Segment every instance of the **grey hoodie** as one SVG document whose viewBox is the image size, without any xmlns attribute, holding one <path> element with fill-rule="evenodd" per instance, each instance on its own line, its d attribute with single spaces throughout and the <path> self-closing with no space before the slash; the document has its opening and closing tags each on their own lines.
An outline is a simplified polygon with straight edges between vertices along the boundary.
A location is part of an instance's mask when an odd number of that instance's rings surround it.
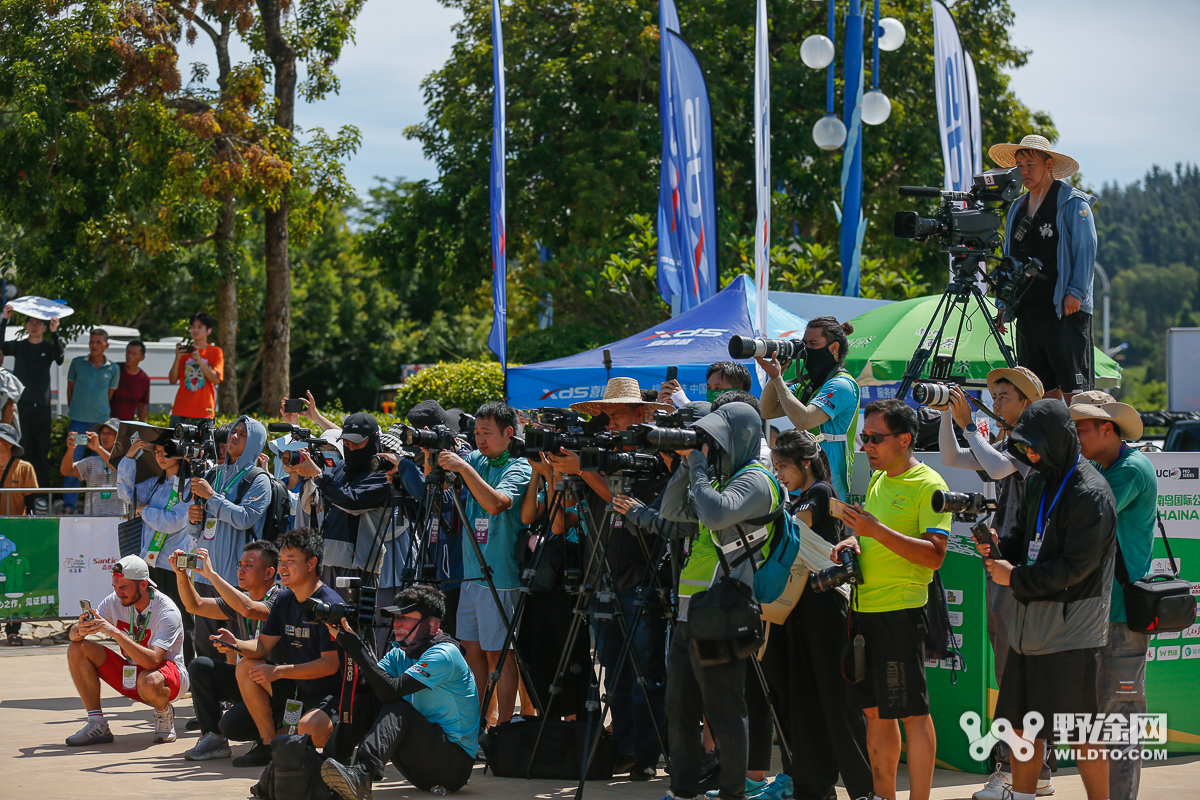
<svg viewBox="0 0 1200 800">
<path fill-rule="evenodd" d="M 237 564 L 246 542 L 259 538 L 265 521 L 265 515 L 271 499 L 270 480 L 266 473 L 260 473 L 241 495 L 241 503 L 235 504 L 243 474 L 253 468 L 258 455 L 262 453 L 267 441 L 267 432 L 262 423 L 243 415 L 233 424 L 246 423 L 247 435 L 245 449 L 233 465 L 219 464 L 209 475 L 211 485 L 215 493 L 205 504 L 206 522 L 196 546 L 208 549 L 215 572 L 233 585 L 237 585 Z M 197 571 L 193 575 L 194 582 L 211 583 Z"/>
<path fill-rule="evenodd" d="M 709 472 L 710 463 L 700 449 L 693 450 L 667 485 L 662 502 L 662 517 L 678 522 L 699 522 L 702 527 L 680 579 L 679 619 L 686 622 L 689 597 L 709 586 L 725 572 L 715 554 L 709 531 L 720 541 L 727 561 L 735 560 L 745 550 L 740 540 L 743 533 L 752 544 L 766 531 L 762 527 L 745 524 L 746 520 L 762 517 L 772 512 L 775 496 L 771 478 L 761 470 L 751 468 L 733 477 L 743 466 L 759 462 L 762 419 L 755 410 L 745 403 L 730 403 L 689 426 L 704 431 L 718 444 L 714 475 Z M 753 570 L 748 560 L 743 560 L 732 569 L 732 577 L 753 587 Z M 721 489 L 713 488 L 714 478 Z"/>
</svg>

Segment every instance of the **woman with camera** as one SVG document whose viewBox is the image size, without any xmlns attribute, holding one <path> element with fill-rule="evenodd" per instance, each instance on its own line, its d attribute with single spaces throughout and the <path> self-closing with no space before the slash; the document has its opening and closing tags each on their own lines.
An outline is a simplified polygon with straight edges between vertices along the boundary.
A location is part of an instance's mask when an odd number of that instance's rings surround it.
<svg viewBox="0 0 1200 800">
<path fill-rule="evenodd" d="M 768 800 L 790 797 L 823 798 L 833 791 L 840 774 L 851 797 L 869 796 L 874 784 L 867 755 L 865 721 L 861 712 L 850 707 L 840 666 L 847 627 L 848 600 L 841 590 L 815 591 L 809 587 L 802 592 L 783 625 L 771 626 L 761 664 L 777 701 L 776 712 L 791 752 L 791 759 L 784 758 L 783 771 L 755 796 Z M 771 451 L 775 473 L 790 494 L 786 510 L 833 547 L 843 538 L 843 525 L 831 512 L 831 501 L 839 497 L 832 484 L 828 459 L 816 436 L 793 428 L 781 433 Z M 770 711 L 756 681 L 747 681 L 747 700 L 750 720 L 749 777 L 761 780 L 770 765 L 773 729 Z"/>
<path fill-rule="evenodd" d="M 142 520 L 142 539 L 140 555 L 150 566 L 150 575 L 160 591 L 167 595 L 180 609 L 184 608 L 176 582 L 176 574 L 168 562 L 157 563 L 160 557 L 165 559 L 177 549 L 190 553 L 195 546 L 194 531 L 188 520 L 188 510 L 190 503 L 190 480 L 184 481 L 179 475 L 182 459 L 177 453 L 176 441 L 161 434 L 153 444 L 139 436 L 131 439 L 130 444 L 118 467 L 116 487 L 118 496 L 121 500 L 134 506 L 135 512 Z M 135 484 L 138 459 L 151 454 L 163 475 Z M 189 614 L 183 614 L 184 632 L 183 652 L 185 665 L 194 659 L 194 618 Z"/>
</svg>

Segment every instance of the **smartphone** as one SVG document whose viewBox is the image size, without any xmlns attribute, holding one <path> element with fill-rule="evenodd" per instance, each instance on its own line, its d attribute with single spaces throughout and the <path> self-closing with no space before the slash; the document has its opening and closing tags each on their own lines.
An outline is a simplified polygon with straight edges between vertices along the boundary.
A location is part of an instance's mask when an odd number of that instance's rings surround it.
<svg viewBox="0 0 1200 800">
<path fill-rule="evenodd" d="M 72 445 L 77 447 L 80 446 L 87 446 L 88 442 L 87 433 L 73 433 Z"/>
<path fill-rule="evenodd" d="M 831 516 L 837 519 L 843 519 L 843 512 L 845 508 L 851 507 L 850 505 L 836 498 L 830 498 L 829 503 L 829 512 Z"/>
<path fill-rule="evenodd" d="M 678 366 L 668 366 L 666 372 L 666 376 L 665 380 L 669 382 L 670 381 L 677 380 L 678 370 Z"/>
<path fill-rule="evenodd" d="M 986 546 L 988 552 L 984 557 L 991 558 L 993 542 L 990 529 L 986 522 L 980 521 L 971 526 L 970 530 L 975 541 L 982 545 Z"/>
<path fill-rule="evenodd" d="M 84 599 L 79 600 L 82 612 L 91 618 L 96 620 L 97 615 L 91 605 L 90 600 Z"/>
<path fill-rule="evenodd" d="M 288 414 L 297 413 L 302 413 L 305 409 L 307 404 L 305 400 L 296 398 L 298 399 L 285 399 L 283 405 L 283 412 Z"/>
</svg>

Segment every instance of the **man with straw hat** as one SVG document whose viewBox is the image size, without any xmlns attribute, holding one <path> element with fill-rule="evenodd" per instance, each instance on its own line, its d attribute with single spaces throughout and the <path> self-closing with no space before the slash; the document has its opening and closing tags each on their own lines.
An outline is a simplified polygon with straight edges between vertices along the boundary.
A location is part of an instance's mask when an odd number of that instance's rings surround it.
<svg viewBox="0 0 1200 800">
<path fill-rule="evenodd" d="M 1123 441 L 1136 441 L 1142 437 L 1143 424 L 1138 413 L 1132 406 L 1115 401 L 1111 395 L 1100 391 L 1088 391 L 1075 396 L 1070 406 L 1070 413 L 1078 435 L 1082 455 L 1094 462 L 1111 488 L 1117 507 L 1115 576 L 1109 617 L 1107 641 L 1101 652 L 1101 666 L 1098 693 L 1102 713 L 1126 715 L 1147 712 L 1145 692 L 1146 657 L 1151 635 L 1130 630 L 1126 620 L 1123 585 L 1149 575 L 1157 511 L 1158 485 L 1155 469 L 1146 456 Z M 1132 800 L 1137 797 L 1141 771 L 1140 746 L 1134 741 L 1126 743 L 1120 760 L 1109 758 L 1109 797 L 1113 800 Z"/>
<path fill-rule="evenodd" d="M 1097 242 L 1095 223 L 1090 209 L 1096 198 L 1062 181 L 1079 171 L 1078 161 L 1053 150 L 1047 138 L 1032 133 L 1016 144 L 1006 143 L 991 146 L 988 157 L 1000 167 L 1018 167 L 1027 193 L 1013 202 L 1007 213 L 1003 253 L 1023 263 L 1035 257 L 1042 265 L 1039 276 L 1031 280 L 1017 301 L 1015 310 L 1006 310 L 1007 316 L 1016 316 L 1017 361 L 1033 370 L 1043 383 L 1047 398 L 1069 401 L 1073 394 L 1093 388 L 1092 282 Z"/>
</svg>

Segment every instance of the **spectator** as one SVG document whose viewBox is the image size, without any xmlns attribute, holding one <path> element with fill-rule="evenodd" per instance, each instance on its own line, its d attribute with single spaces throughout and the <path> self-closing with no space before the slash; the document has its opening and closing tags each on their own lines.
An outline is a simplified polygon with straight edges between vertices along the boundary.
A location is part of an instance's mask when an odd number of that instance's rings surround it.
<svg viewBox="0 0 1200 800">
<path fill-rule="evenodd" d="M 191 318 L 189 328 L 192 344 L 179 343 L 176 347 L 176 357 L 169 372 L 169 383 L 180 385 L 171 411 L 169 424 L 172 428 L 178 423 L 197 424 L 214 419 L 216 406 L 216 388 L 223 380 L 223 352 L 220 347 L 207 343 L 216 321 L 205 312 L 197 312 Z"/>
<path fill-rule="evenodd" d="M 936 734 L 931 716 L 925 674 L 926 608 L 929 585 L 945 558 L 952 515 L 932 512 L 933 492 L 948 488 L 939 474 L 912 455 L 918 428 L 916 412 L 900 400 L 890 399 L 871 402 L 866 408 L 861 442 L 873 474 L 863 506 L 843 509 L 843 523 L 855 535 L 834 547 L 834 562 L 847 546 L 861 552 L 862 582 L 855 589 L 853 622 L 858 635 L 865 637 L 866 674 L 850 688 L 851 701 L 865 712 L 875 795 L 882 798 L 896 798 L 895 782 L 901 747 L 899 720 L 904 721 L 911 800 L 927 800 L 931 792 L 936 756 Z"/>
<path fill-rule="evenodd" d="M 110 418 L 110 401 L 119 383 L 119 367 L 104 355 L 109 345 L 107 332 L 99 327 L 91 331 L 89 339 L 89 354 L 72 359 L 68 372 L 68 398 L 70 418 L 69 434 L 84 434 L 96 424 L 104 422 Z M 64 514 L 75 513 L 77 497 L 74 493 L 63 495 Z M 80 461 L 87 455 L 86 442 L 75 445 L 73 460 Z M 65 477 L 63 487 L 75 487 L 79 485 L 79 478 Z"/>
<path fill-rule="evenodd" d="M 120 376 L 117 390 L 110 400 L 112 416 L 120 420 L 129 421 L 146 421 L 150 399 L 150 377 L 139 367 L 146 355 L 146 347 L 142 340 L 136 339 L 126 344 L 125 361 L 120 365 Z"/>
<path fill-rule="evenodd" d="M 87 714 L 87 723 L 81 730 L 66 739 L 68 746 L 90 746 L 112 742 L 114 738 L 102 711 L 100 692 L 101 679 L 122 696 L 154 707 L 154 744 L 175 742 L 173 700 L 188 691 L 188 679 L 181 657 L 182 623 L 180 612 L 169 598 L 156 592 L 146 564 L 140 557 L 130 555 L 121 559 L 112 569 L 113 592 L 96 607 L 94 616 L 84 613 L 68 632 L 70 643 L 67 655 L 71 673 Z M 85 637 L 101 633 L 112 638 L 121 650 L 121 655 Z M 123 616 L 128 608 L 128 620 Z"/>
<path fill-rule="evenodd" d="M 338 717 L 339 659 L 335 642 L 325 625 L 307 622 L 303 606 L 310 598 L 327 603 L 342 603 L 341 597 L 320 581 L 322 550 L 321 536 L 311 529 L 295 529 L 280 536 L 278 572 L 283 589 L 255 640 L 239 640 L 223 627 L 214 638 L 220 651 L 240 656 L 236 671 L 240 695 L 256 726 L 258 739 L 249 752 L 231 762 L 238 767 L 261 767 L 271 762 L 271 743 L 288 700 L 300 703 L 299 733 L 310 734 L 315 745 L 323 747 L 333 731 L 333 720 Z M 265 657 L 279 644 L 283 645 L 284 663 L 268 664 Z"/>
<path fill-rule="evenodd" d="M 1138 441 L 1143 433 L 1143 424 L 1137 410 L 1098 390 L 1075 394 L 1070 406 L 1083 457 L 1097 465 L 1113 493 L 1116 504 L 1116 555 L 1107 638 L 1101 653 L 1101 680 L 1099 688 L 1101 711 L 1107 715 L 1145 714 L 1147 710 L 1145 687 L 1147 652 L 1151 644 L 1151 634 L 1131 631 L 1126 618 L 1123 586 L 1150 574 L 1157 512 L 1158 482 L 1154 467 L 1145 454 L 1127 445 L 1123 440 Z M 1109 797 L 1113 800 L 1136 800 L 1140 787 L 1141 746 L 1135 738 L 1122 746 L 1122 759 L 1109 758 Z"/>
<path fill-rule="evenodd" d="M 95 426 L 88 432 L 86 449 L 94 452 L 79 461 L 73 460 L 74 448 L 66 447 L 60 468 L 62 476 L 82 479 L 88 488 L 108 488 L 108 491 L 84 493 L 84 513 L 88 516 L 124 516 L 127 512 L 125 501 L 110 489 L 116 488 L 117 474 L 108 463 L 121 422 L 114 418 Z"/>
<path fill-rule="evenodd" d="M 520 502 L 533 473 L 525 458 L 513 458 L 507 450 L 517 422 L 516 411 L 503 402 L 489 402 L 479 408 L 476 415 L 475 431 L 477 448 L 465 460 L 455 452 L 443 449 L 439 458 L 440 467 L 460 475 L 469 493 L 464 510 L 468 518 L 463 520 L 462 539 L 464 577 L 470 578 L 462 585 L 456 629 L 478 686 L 487 686 L 487 676 L 495 670 L 506 635 L 506 623 L 511 621 L 520 584 L 514 549 L 520 526 Z M 515 705 L 518 680 L 515 659 L 507 657 L 497 687 L 497 722 L 505 722 L 511 719 Z M 471 542 L 477 544 L 491 572 L 493 583 L 499 597 L 499 606 L 482 576 L 484 567 L 479 562 Z"/>
<path fill-rule="evenodd" d="M 152 443 L 141 437 L 132 440 L 118 466 L 116 488 L 121 500 L 132 505 L 136 514 L 142 518 L 141 558 L 150 565 L 150 574 L 160 592 L 166 594 L 179 608 L 183 607 L 175 572 L 167 565 L 159 562 L 160 553 L 173 553 L 176 549 L 192 549 L 197 527 L 188 522 L 190 482 L 182 480 L 179 474 L 182 460 L 179 456 L 178 444 L 169 436 L 161 435 Z M 185 666 L 195 658 L 194 621 L 192 614 L 181 611 L 184 629 L 182 649 Z M 138 459 L 143 457 L 149 452 L 162 472 L 160 477 L 147 479 L 135 485 Z"/>
<path fill-rule="evenodd" d="M 0 349 L 6 355 L 14 356 L 13 373 L 25 388 L 18 403 L 18 414 L 21 419 L 20 443 L 29 454 L 39 485 L 49 485 L 49 467 L 47 458 L 51 445 L 51 390 L 50 373 L 53 365 L 61 365 L 64 360 L 64 348 L 58 336 L 59 318 L 54 316 L 47 322 L 30 316 L 25 323 L 26 338 L 22 340 L 6 341 L 6 328 L 13 312 L 11 304 L 5 306 L 0 325 Z M 48 329 L 51 341 L 43 339 Z"/>
<path fill-rule="evenodd" d="M 208 550 L 212 558 L 213 569 L 228 583 L 236 582 L 237 564 L 246 541 L 260 538 L 271 497 L 270 476 L 261 471 L 249 474 L 263 450 L 267 436 L 265 427 L 258 421 L 243 415 L 236 420 L 228 436 L 224 461 L 206 475 L 213 481 L 195 477 L 191 480 L 191 494 L 205 501 L 203 505 L 191 505 L 188 510 L 190 522 L 202 524 L 199 544 Z M 217 654 L 208 637 L 217 633 L 219 625 L 209 617 L 196 618 L 195 632 L 197 653 L 214 659 Z M 218 594 L 206 577 L 193 574 L 193 580 L 201 597 L 215 598 Z"/>
<path fill-rule="evenodd" d="M 751 393 L 752 387 L 752 379 L 748 368 L 743 364 L 731 361 L 714 362 L 708 369 L 706 375 L 706 401 L 711 403 L 724 393 L 737 390 Z M 691 402 L 676 379 L 662 383 L 656 400 L 661 404 L 672 404 L 676 407 L 682 407 Z"/>
<path fill-rule="evenodd" d="M 13 425 L 20 437 L 21 433 L 20 419 L 17 409 L 20 399 L 24 393 L 24 386 L 14 373 L 3 367 L 3 355 L 0 353 L 0 422 Z"/>
<path fill-rule="evenodd" d="M 38 489 L 38 481 L 31 464 L 21 458 L 24 454 L 24 448 L 20 445 L 15 429 L 11 425 L 0 423 L 0 488 L 23 488 Z M 27 512 L 27 497 L 33 493 L 5 492 L 0 494 L 0 516 L 24 516 Z"/>
<path fill-rule="evenodd" d="M 200 547 L 196 552 L 200 571 L 218 591 L 218 598 L 201 598 L 179 562 L 184 550 L 174 549 L 169 561 L 176 577 L 184 607 L 189 614 L 216 619 L 237 619 L 237 638 L 255 639 L 282 589 L 275 582 L 278 563 L 278 551 L 274 543 L 257 540 L 246 544 L 238 564 L 238 588 L 231 586 L 212 570 L 207 551 Z M 184 753 L 184 758 L 192 762 L 231 757 L 228 741 L 254 740 L 258 735 L 255 724 L 242 700 L 237 681 L 235 664 L 201 656 L 188 664 L 194 707 L 201 735 L 195 746 Z M 278 643 L 268 656 L 268 662 L 274 664 L 286 663 L 286 651 Z M 222 703 L 229 703 L 232 707 L 222 716 Z"/>
</svg>

